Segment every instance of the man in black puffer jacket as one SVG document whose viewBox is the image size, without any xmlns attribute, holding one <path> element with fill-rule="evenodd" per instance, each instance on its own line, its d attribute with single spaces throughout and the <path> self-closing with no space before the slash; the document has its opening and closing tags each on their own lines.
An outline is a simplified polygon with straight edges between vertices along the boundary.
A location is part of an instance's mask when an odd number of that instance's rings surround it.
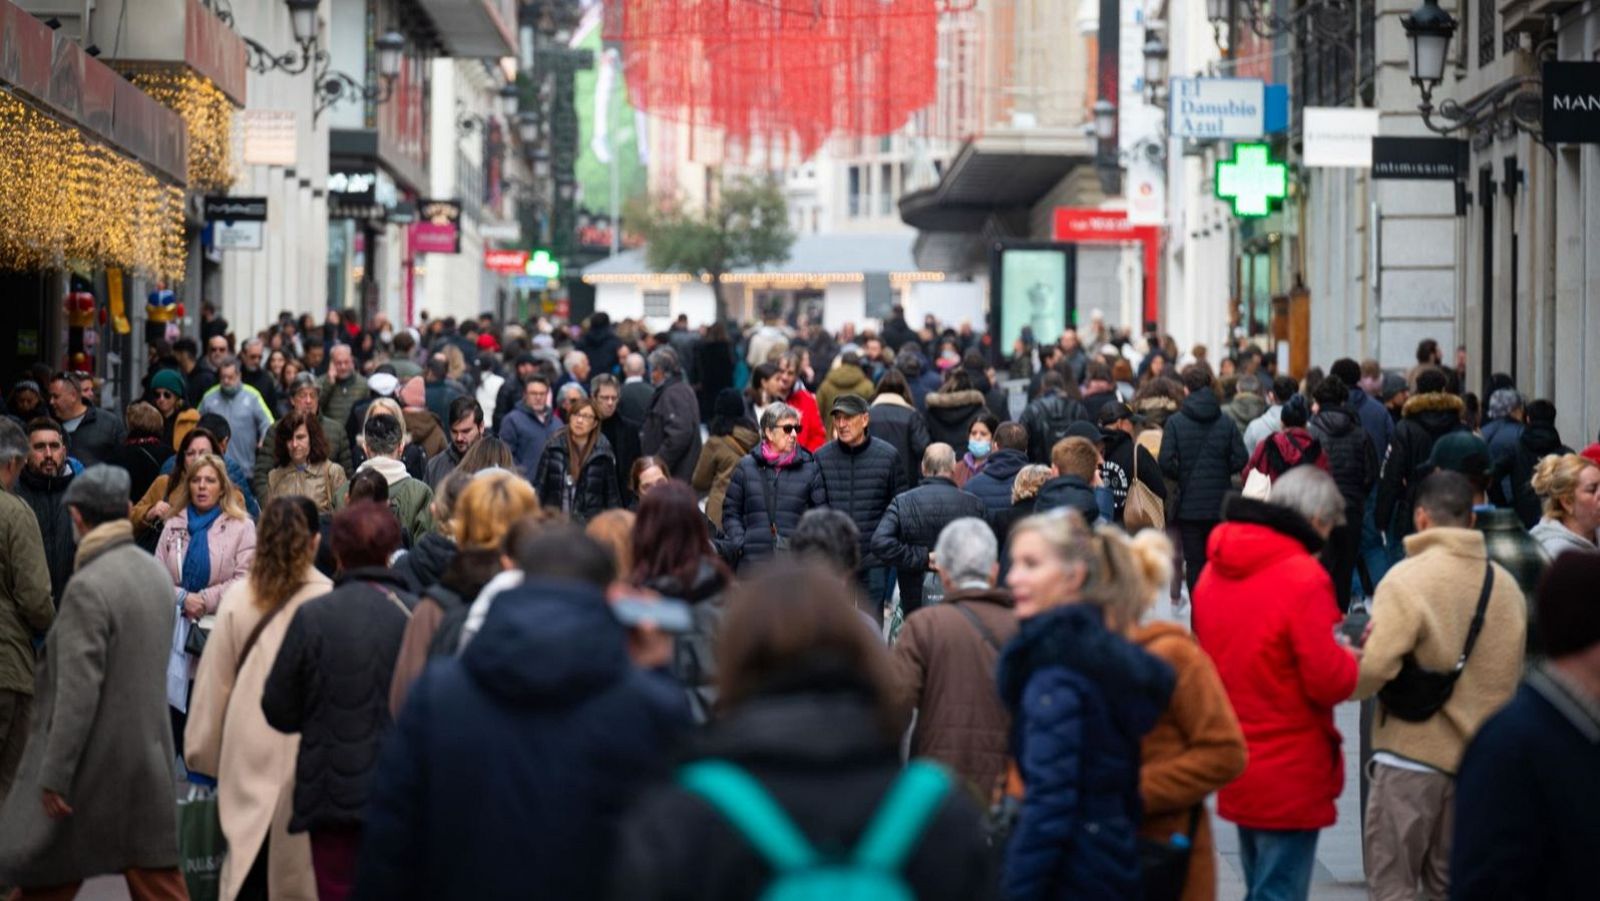
<svg viewBox="0 0 1600 901">
<path fill-rule="evenodd" d="M 833 507 L 849 515 L 859 530 L 860 563 L 856 576 L 865 593 L 866 611 L 878 620 L 892 587 L 886 564 L 871 553 L 870 541 L 893 498 L 907 489 L 898 451 L 886 441 L 869 437 L 870 410 L 866 400 L 855 394 L 846 394 L 833 399 L 829 413 L 835 439 L 817 450 L 815 458 L 822 471 L 824 485 Z"/>
<path fill-rule="evenodd" d="M 1402 540 L 1413 531 L 1413 492 L 1425 474 L 1422 470 L 1431 455 L 1433 443 L 1447 433 L 1468 429 L 1462 419 L 1464 404 L 1460 397 L 1447 393 L 1450 378 L 1438 367 L 1424 367 L 1416 374 L 1416 392 L 1403 406 L 1401 419 L 1396 426 L 1380 470 L 1375 509 L 1376 525 L 1385 535 L 1391 558 L 1397 560 L 1404 556 Z"/>
<path fill-rule="evenodd" d="M 1199 362 L 1184 369 L 1181 377 L 1188 395 L 1178 413 L 1169 418 L 1164 427 L 1159 464 L 1165 476 L 1178 482 L 1179 491 L 1175 518 L 1179 526 L 1185 569 L 1185 579 L 1191 594 L 1205 563 L 1209 534 L 1221 519 L 1222 501 L 1249 460 L 1240 432 L 1231 418 L 1225 417 L 1212 386 L 1212 374 L 1209 366 Z"/>
<path fill-rule="evenodd" d="M 902 609 L 907 617 L 921 606 L 924 578 L 929 570 L 929 555 L 944 527 L 954 520 L 965 517 L 985 519 L 986 509 L 982 499 L 957 487 L 953 480 L 955 456 L 950 445 L 935 442 L 928 447 L 922 462 L 923 484 L 893 499 L 871 539 L 870 549 L 878 558 L 897 568 Z"/>
<path fill-rule="evenodd" d="M 1342 611 L 1348 611 L 1352 589 L 1351 577 L 1360 548 L 1361 529 L 1367 496 L 1377 479 L 1378 460 L 1367 432 L 1349 405 L 1349 388 L 1338 375 L 1329 375 L 1313 393 L 1314 413 L 1306 426 L 1324 451 L 1332 475 L 1345 501 L 1346 513 L 1345 522 L 1332 531 L 1324 552 L 1334 583 L 1336 599 Z"/>
<path fill-rule="evenodd" d="M 1012 504 L 1012 491 L 1016 476 L 1028 463 L 1028 437 L 1025 428 L 1017 422 L 1002 422 L 994 433 L 995 450 L 982 471 L 968 480 L 965 490 L 983 500 L 986 508 L 991 516 L 1009 511 Z M 1004 536 L 997 534 L 997 540 L 1004 541 Z"/>
<path fill-rule="evenodd" d="M 1030 462 L 1048 465 L 1052 449 L 1058 441 L 1067 436 L 1069 427 L 1076 421 L 1090 422 L 1089 416 L 1083 404 L 1069 396 L 1065 379 L 1059 372 L 1052 370 L 1045 373 L 1041 381 L 1041 396 L 1027 405 L 1020 419 L 1028 435 L 1028 456 Z"/>
</svg>

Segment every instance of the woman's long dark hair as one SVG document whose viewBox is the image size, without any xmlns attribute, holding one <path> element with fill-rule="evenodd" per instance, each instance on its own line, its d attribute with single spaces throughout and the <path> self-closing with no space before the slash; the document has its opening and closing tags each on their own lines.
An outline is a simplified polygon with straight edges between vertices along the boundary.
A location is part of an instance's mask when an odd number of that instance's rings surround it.
<svg viewBox="0 0 1600 901">
<path fill-rule="evenodd" d="M 899 396 L 909 404 L 915 403 L 910 387 L 905 375 L 897 368 L 891 367 L 885 371 L 878 384 L 873 398 L 887 394 L 893 394 Z"/>
<path fill-rule="evenodd" d="M 188 477 L 187 462 L 187 453 L 194 442 L 202 438 L 208 441 L 213 454 L 221 456 L 222 451 L 216 435 L 208 429 L 198 426 L 191 429 L 180 442 L 174 462 L 174 468 L 169 477 L 166 500 L 170 503 L 180 486 L 186 486 Z"/>
<path fill-rule="evenodd" d="M 275 466 L 282 467 L 290 465 L 292 461 L 289 446 L 295 432 L 303 425 L 308 431 L 309 453 L 307 460 L 308 464 L 319 464 L 329 459 L 329 445 L 317 415 L 293 411 L 281 419 L 274 431 L 274 444 L 273 451 Z"/>
<path fill-rule="evenodd" d="M 772 378 L 780 369 L 778 364 L 766 362 L 758 365 L 751 371 L 750 381 L 747 390 L 747 395 L 753 405 L 764 405 L 764 399 L 762 394 L 764 382 Z"/>
<path fill-rule="evenodd" d="M 685 592 L 693 585 L 703 560 L 711 560 L 726 583 L 732 576 L 711 551 L 710 536 L 705 517 L 699 508 L 696 495 L 691 487 L 677 480 L 671 480 L 648 493 L 640 503 L 633 531 L 634 565 L 631 582 L 638 585 L 666 577 L 673 578 Z"/>
</svg>

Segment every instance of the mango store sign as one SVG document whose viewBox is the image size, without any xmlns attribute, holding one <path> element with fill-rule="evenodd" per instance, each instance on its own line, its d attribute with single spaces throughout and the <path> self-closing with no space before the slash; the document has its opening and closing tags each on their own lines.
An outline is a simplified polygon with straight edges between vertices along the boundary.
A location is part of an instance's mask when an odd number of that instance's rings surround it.
<svg viewBox="0 0 1600 901">
<path fill-rule="evenodd" d="M 1257 139 L 1265 135 L 1265 85 L 1261 79 L 1233 78 L 1189 78 L 1175 77 L 1170 80 L 1169 130 L 1173 137 L 1200 139 Z"/>
</svg>

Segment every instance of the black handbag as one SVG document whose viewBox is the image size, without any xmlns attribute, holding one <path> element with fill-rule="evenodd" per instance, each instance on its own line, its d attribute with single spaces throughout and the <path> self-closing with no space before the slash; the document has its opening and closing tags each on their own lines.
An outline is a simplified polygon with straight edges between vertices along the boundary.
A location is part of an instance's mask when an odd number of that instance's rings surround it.
<svg viewBox="0 0 1600 901">
<path fill-rule="evenodd" d="M 1423 722 L 1436 715 L 1448 700 L 1481 631 L 1493 584 L 1493 566 L 1486 562 L 1484 578 L 1474 617 L 1471 623 L 1464 647 L 1454 667 L 1449 672 L 1437 672 L 1422 667 L 1410 652 L 1404 656 L 1400 673 L 1380 689 L 1378 696 L 1385 714 L 1391 714 L 1407 722 Z"/>
<path fill-rule="evenodd" d="M 1139 852 L 1143 898 L 1147 901 L 1177 901 L 1182 895 L 1186 884 L 1194 841 L 1202 806 L 1198 804 L 1191 808 L 1187 835 L 1176 835 L 1166 842 L 1139 837 Z"/>
</svg>

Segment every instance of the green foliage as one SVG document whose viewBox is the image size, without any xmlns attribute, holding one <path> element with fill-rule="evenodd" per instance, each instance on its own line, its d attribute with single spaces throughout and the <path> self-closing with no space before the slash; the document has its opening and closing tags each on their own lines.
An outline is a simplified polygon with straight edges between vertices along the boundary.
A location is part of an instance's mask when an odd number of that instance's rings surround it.
<svg viewBox="0 0 1600 901">
<path fill-rule="evenodd" d="M 671 209 L 649 211 L 642 219 L 641 231 L 647 242 L 647 260 L 652 269 L 661 272 L 683 272 L 716 277 L 742 267 L 757 268 L 786 260 L 795 237 L 789 226 L 786 202 L 778 185 L 773 179 L 738 178 L 723 183 L 717 195 L 702 211 Z M 721 283 L 713 283 L 720 293 Z"/>
</svg>

